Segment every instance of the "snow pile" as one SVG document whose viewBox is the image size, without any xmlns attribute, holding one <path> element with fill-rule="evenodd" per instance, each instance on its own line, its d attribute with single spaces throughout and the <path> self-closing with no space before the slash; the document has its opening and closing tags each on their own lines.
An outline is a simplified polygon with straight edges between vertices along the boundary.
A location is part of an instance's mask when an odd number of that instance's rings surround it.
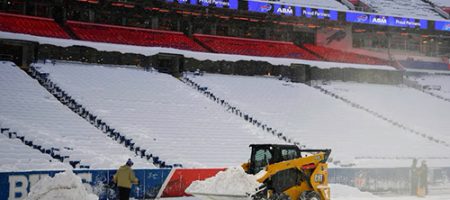
<svg viewBox="0 0 450 200">
<path fill-rule="evenodd" d="M 100 199 L 96 195 L 88 193 L 82 183 L 81 178 L 77 176 L 71 171 L 67 171 L 62 173 L 56 174 L 54 178 L 47 177 L 39 181 L 36 185 L 32 187 L 27 200 L 54 200 L 58 199 L 71 200 L 96 200 Z"/>
<path fill-rule="evenodd" d="M 345 185 L 337 184 L 330 184 L 331 192 L 331 197 L 336 198 L 378 198 L 378 197 L 368 192 L 361 192 L 359 189 Z"/>
<path fill-rule="evenodd" d="M 207 179 L 203 181 L 195 181 L 186 189 L 186 193 L 193 194 L 197 193 L 212 194 L 246 195 L 248 193 L 253 193 L 261 184 L 257 180 L 261 173 L 255 175 L 251 175 L 247 174 L 241 167 L 234 167 L 218 173 L 216 176 Z"/>
</svg>

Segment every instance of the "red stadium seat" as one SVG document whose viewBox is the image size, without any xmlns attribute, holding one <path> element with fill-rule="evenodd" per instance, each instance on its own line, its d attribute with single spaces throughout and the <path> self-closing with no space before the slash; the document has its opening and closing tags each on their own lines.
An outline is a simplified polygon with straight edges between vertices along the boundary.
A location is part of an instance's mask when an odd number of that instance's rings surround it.
<svg viewBox="0 0 450 200">
<path fill-rule="evenodd" d="M 52 37 L 69 39 L 71 37 L 52 19 L 26 16 L 13 14 L 0 13 L 0 31 L 19 33 L 34 35 L 39 36 Z"/>
<path fill-rule="evenodd" d="M 342 51 L 325 47 L 321 46 L 318 46 L 310 44 L 304 44 L 304 47 L 313 52 L 321 56 L 328 61 L 336 62 L 351 63 L 360 64 L 381 65 L 388 65 L 388 61 L 377 58 L 359 54 L 347 52 Z"/>
<path fill-rule="evenodd" d="M 295 58 L 300 59 L 315 60 L 319 59 L 315 56 L 295 45 L 291 42 L 272 41 L 252 39 L 248 39 L 231 37 L 214 36 L 210 35 L 195 34 L 194 38 L 215 52 L 219 53 L 234 54 L 246 55 L 255 56 L 276 57 Z"/>
<path fill-rule="evenodd" d="M 72 21 L 68 21 L 67 24 L 69 27 L 79 39 L 89 41 L 111 43 L 144 46 L 164 47 L 182 49 L 196 51 L 206 51 L 204 48 L 180 32 L 176 32 L 136 28 L 117 26 Z"/>
</svg>

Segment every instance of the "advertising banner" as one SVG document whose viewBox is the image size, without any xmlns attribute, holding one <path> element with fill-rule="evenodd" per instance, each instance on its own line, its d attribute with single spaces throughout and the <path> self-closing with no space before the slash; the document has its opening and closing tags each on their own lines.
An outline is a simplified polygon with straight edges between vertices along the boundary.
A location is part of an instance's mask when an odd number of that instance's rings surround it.
<svg viewBox="0 0 450 200">
<path fill-rule="evenodd" d="M 139 180 L 139 185 L 135 186 L 131 189 L 131 197 L 137 199 L 153 199 L 161 197 L 179 197 L 188 195 L 184 191 L 193 181 L 205 179 L 214 176 L 219 172 L 225 170 L 220 168 L 214 169 L 138 169 L 134 170 L 136 176 Z M 376 193 L 383 192 L 390 192 L 408 194 L 410 187 L 411 174 L 409 168 L 368 168 L 364 169 L 352 168 L 329 168 L 329 183 L 348 185 L 362 190 Z M 32 186 L 36 184 L 39 180 L 45 177 L 53 176 L 62 171 L 30 171 L 26 172 L 0 172 L 0 200 L 22 200 L 26 198 Z M 116 189 L 112 182 L 112 178 L 117 170 L 75 170 L 74 173 L 81 177 L 87 189 L 98 196 L 100 200 L 116 199 Z M 450 168 L 436 168 L 429 170 L 429 188 L 442 187 L 441 183 L 447 183 L 450 179 Z"/>
<path fill-rule="evenodd" d="M 436 21 L 435 24 L 435 30 L 446 31 L 450 31 L 450 21 Z"/>
<path fill-rule="evenodd" d="M 29 172 L 14 172 L 0 173 L 0 200 L 21 200 L 28 196 L 31 187 L 44 177 L 52 177 L 57 173 L 62 171 L 31 171 Z M 134 171 L 140 183 L 132 188 L 131 192 L 131 196 L 138 199 L 145 198 L 155 198 L 160 190 L 163 184 L 171 170 L 169 169 L 136 169 Z M 117 170 L 74 170 L 74 173 L 81 177 L 86 187 L 95 194 L 99 196 L 101 200 L 111 199 L 115 199 L 116 189 L 112 183 L 112 178 L 116 171 Z"/>
<path fill-rule="evenodd" d="M 172 3 L 187 4 L 196 5 L 200 5 L 205 7 L 209 7 L 226 8 L 236 10 L 238 9 L 238 0 L 166 0 L 166 2 Z"/>
<path fill-rule="evenodd" d="M 401 27 L 410 28 L 414 28 L 427 29 L 428 27 L 428 21 L 426 20 L 422 20 L 411 18 L 406 18 L 387 16 L 362 13 L 357 13 L 347 12 L 346 15 L 346 21 L 349 22 L 378 25 L 385 26 Z"/>
<path fill-rule="evenodd" d="M 295 6 L 280 4 L 269 2 L 252 1 L 248 1 L 248 7 L 249 11 L 253 12 L 266 13 L 278 15 L 294 16 L 301 17 L 336 20 L 338 19 L 338 13 L 337 11 L 321 9 L 309 8 L 305 7 Z"/>
<path fill-rule="evenodd" d="M 188 195 L 184 192 L 189 185 L 194 181 L 199 180 L 203 180 L 210 177 L 215 176 L 219 172 L 226 169 L 221 168 L 216 169 L 177 169 L 171 174 L 162 194 L 162 197 L 177 197 L 184 196 Z"/>
</svg>

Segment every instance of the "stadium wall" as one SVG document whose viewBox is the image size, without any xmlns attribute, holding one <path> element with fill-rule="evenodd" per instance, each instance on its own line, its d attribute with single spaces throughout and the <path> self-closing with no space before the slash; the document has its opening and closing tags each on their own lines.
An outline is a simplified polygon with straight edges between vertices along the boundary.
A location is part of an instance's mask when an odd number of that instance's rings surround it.
<svg viewBox="0 0 450 200">
<path fill-rule="evenodd" d="M 289 66 L 281 65 L 273 65 L 267 62 L 259 61 L 239 61 L 235 62 L 227 61 L 212 61 L 208 60 L 204 61 L 200 61 L 192 58 L 185 58 L 185 62 L 184 69 L 187 71 L 194 71 L 197 69 L 210 73 L 230 74 L 247 76 L 260 75 L 269 75 L 286 77 L 290 79 L 294 82 L 309 83 L 310 81 L 321 80 L 333 80 L 359 82 L 379 84 L 385 84 L 394 85 L 403 84 L 403 72 L 391 70 L 367 69 L 345 68 L 335 68 L 323 69 L 309 65 L 297 64 L 293 64 Z"/>
<path fill-rule="evenodd" d="M 185 190 L 194 180 L 203 180 L 213 176 L 225 169 L 219 168 L 212 169 L 138 169 L 134 170 L 137 177 L 140 181 L 140 184 L 132 188 L 131 196 L 139 199 L 146 198 L 153 199 L 163 197 L 174 197 L 187 196 Z M 382 168 L 378 169 L 374 168 L 331 168 L 329 171 L 329 179 L 331 183 L 347 185 L 358 188 L 363 191 L 367 191 L 375 193 L 386 193 L 409 194 L 410 186 L 410 172 L 409 168 Z M 30 188 L 40 180 L 46 177 L 51 177 L 62 171 L 25 171 L 21 172 L 0 172 L 0 200 L 22 200 L 28 195 Z M 77 175 L 81 177 L 87 189 L 99 196 L 101 200 L 110 199 L 114 199 L 116 193 L 111 181 L 116 170 L 73 170 Z M 429 181 L 430 189 L 442 187 L 440 185 L 449 181 L 450 173 L 450 168 L 437 168 L 429 170 Z"/>
<path fill-rule="evenodd" d="M 302 64 L 282 65 L 274 65 L 264 61 L 223 61 L 199 60 L 192 58 L 179 59 L 181 55 L 177 55 L 177 60 L 184 60 L 181 62 L 172 62 L 178 63 L 176 69 L 180 71 L 194 71 L 198 69 L 210 73 L 230 74 L 247 76 L 264 75 L 269 75 L 286 77 L 295 82 L 307 83 L 314 80 L 334 80 L 396 85 L 403 83 L 403 72 L 392 70 L 363 69 L 349 68 L 337 68 L 323 69 Z M 119 65 L 134 65 L 139 67 L 148 68 L 152 67 L 158 69 L 160 55 L 146 56 L 139 54 L 101 51 L 88 47 L 80 46 L 61 47 L 46 44 L 39 45 L 38 57 L 40 60 L 49 59 L 76 61 L 92 63 Z M 165 70 L 178 77 L 177 70 L 171 69 Z"/>
</svg>

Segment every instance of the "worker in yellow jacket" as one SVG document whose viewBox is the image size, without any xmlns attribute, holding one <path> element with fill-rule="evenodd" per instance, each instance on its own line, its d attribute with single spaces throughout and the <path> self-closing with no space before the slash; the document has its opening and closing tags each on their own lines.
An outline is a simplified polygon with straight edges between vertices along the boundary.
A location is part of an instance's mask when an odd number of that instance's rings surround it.
<svg viewBox="0 0 450 200">
<path fill-rule="evenodd" d="M 135 176 L 134 171 L 130 168 L 133 166 L 133 162 L 129 158 L 125 165 L 121 166 L 116 173 L 113 178 L 114 183 L 116 183 L 118 188 L 119 193 L 118 195 L 120 200 L 129 200 L 129 195 L 131 190 L 132 184 L 138 184 L 138 180 Z"/>
</svg>

